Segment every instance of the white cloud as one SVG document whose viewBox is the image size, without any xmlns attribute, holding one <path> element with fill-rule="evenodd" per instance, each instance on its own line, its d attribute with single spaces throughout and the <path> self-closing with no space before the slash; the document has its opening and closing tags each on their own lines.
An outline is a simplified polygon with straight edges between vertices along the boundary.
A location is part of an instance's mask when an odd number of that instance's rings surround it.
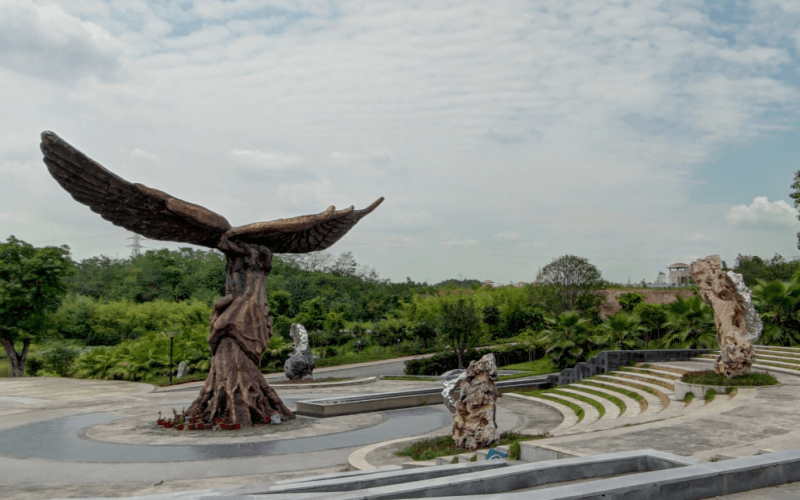
<svg viewBox="0 0 800 500">
<path fill-rule="evenodd" d="M 304 157 L 296 155 L 269 151 L 234 149 L 229 152 L 235 158 L 241 160 L 245 164 L 268 170 L 283 170 L 303 163 L 306 161 Z"/>
<path fill-rule="evenodd" d="M 140 158 L 147 160 L 153 161 L 160 162 L 161 160 L 159 156 L 148 152 L 139 148 L 135 148 L 135 149 L 131 151 L 130 155 L 133 157 Z"/>
<path fill-rule="evenodd" d="M 316 182 L 297 183 L 291 184 L 288 183 L 279 185 L 276 191 L 276 195 L 279 200 L 288 202 L 293 205 L 318 205 L 320 201 L 329 203 L 332 198 L 334 190 L 333 182 L 326 178 Z"/>
<path fill-rule="evenodd" d="M 743 204 L 731 207 L 727 213 L 727 218 L 732 224 L 745 225 L 769 224 L 776 225 L 785 225 L 792 226 L 798 223 L 797 217 L 798 211 L 783 200 L 777 200 L 773 202 L 769 202 L 767 197 L 756 197 L 753 202 L 748 206 Z"/>
<path fill-rule="evenodd" d="M 473 239 L 448 238 L 447 238 L 441 241 L 441 245 L 446 246 L 476 246 L 480 241 Z"/>
<path fill-rule="evenodd" d="M 800 20 L 791 0 L 761 1 L 734 24 L 709 18 L 709 6 L 700 2 L 617 2 L 544 0 L 489 6 L 476 0 L 453 3 L 203 0 L 203 2 L 0 0 L 0 80 L 5 94 L 15 97 L 0 106 L 0 169 L 10 166 L 18 169 L 0 191 L 0 213 L 27 211 L 35 222 L 67 217 L 65 203 L 74 205 L 81 224 L 107 223 L 74 201 L 46 173 L 37 150 L 38 133 L 44 125 L 119 174 L 205 205 L 229 217 L 233 224 L 320 211 L 329 205 L 362 207 L 384 194 L 388 201 L 359 224 L 352 234 L 419 249 L 418 241 L 438 250 L 425 252 L 376 246 L 363 257 L 370 265 L 395 278 L 442 280 L 461 272 L 471 275 L 530 281 L 538 268 L 565 252 L 585 256 L 604 270 L 604 277 L 624 281 L 654 275 L 681 255 L 701 247 L 698 233 L 712 238 L 720 252 L 773 255 L 795 251 L 793 231 L 763 230 L 758 224 L 731 232 L 709 231 L 739 199 L 752 199 L 756 192 L 746 192 L 757 171 L 743 173 L 739 191 L 722 200 L 706 183 L 708 160 L 732 144 L 747 149 L 749 140 L 793 125 L 800 105 L 799 81 L 792 74 L 800 59 L 790 47 L 798 39 Z M 41 185 L 61 191 L 56 208 L 43 207 Z M 134 148 L 158 152 L 164 163 L 135 161 Z M 743 232 L 760 227 L 758 238 L 741 238 Z M 345 251 L 352 235 L 345 238 L 332 251 Z M 6 130 L 22 134 L 2 141 Z M 61 9 L 41 10 L 47 2 Z M 439 246 L 443 234 L 452 245 Z"/>
<path fill-rule="evenodd" d="M 0 222 L 7 223 L 27 223 L 29 219 L 27 212 L 0 212 Z"/>
<path fill-rule="evenodd" d="M 518 232 L 512 232 L 506 231 L 493 235 L 497 238 L 499 238 L 507 240 L 516 240 L 520 238 L 521 238 L 522 234 Z"/>
<path fill-rule="evenodd" d="M 115 69 L 120 46 L 103 27 L 68 14 L 58 5 L 39 6 L 28 0 L 0 0 L 0 67 L 5 67 L 21 73 L 55 81 L 71 80 L 86 75 L 109 76 Z"/>
</svg>

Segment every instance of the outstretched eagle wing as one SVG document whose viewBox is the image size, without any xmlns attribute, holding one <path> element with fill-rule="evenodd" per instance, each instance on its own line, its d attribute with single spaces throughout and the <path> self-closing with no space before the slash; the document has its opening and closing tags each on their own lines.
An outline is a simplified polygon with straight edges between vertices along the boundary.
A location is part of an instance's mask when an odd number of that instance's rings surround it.
<svg viewBox="0 0 800 500">
<path fill-rule="evenodd" d="M 332 206 L 322 213 L 317 214 L 257 223 L 236 227 L 225 233 L 228 239 L 267 246 L 273 253 L 305 253 L 323 250 L 329 247 L 345 235 L 362 218 L 370 213 L 381 204 L 385 198 L 381 197 L 368 207 L 362 210 L 355 210 L 353 206 L 343 210 L 338 211 Z"/>
<path fill-rule="evenodd" d="M 53 132 L 45 131 L 42 135 L 41 149 L 44 154 L 44 162 L 51 174 L 74 199 L 84 204 L 110 222 L 151 239 L 182 242 L 216 248 L 221 236 L 232 227 L 225 218 L 201 206 L 186 202 L 161 191 L 136 183 L 131 183 L 114 174 L 73 147 Z"/>
</svg>

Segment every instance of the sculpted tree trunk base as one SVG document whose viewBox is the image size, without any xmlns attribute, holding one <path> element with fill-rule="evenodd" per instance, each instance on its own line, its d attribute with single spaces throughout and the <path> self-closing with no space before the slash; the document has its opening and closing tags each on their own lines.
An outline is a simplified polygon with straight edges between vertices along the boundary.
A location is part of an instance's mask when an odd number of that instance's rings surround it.
<svg viewBox="0 0 800 500">
<path fill-rule="evenodd" d="M 216 418 L 223 418 L 233 423 L 239 423 L 244 426 L 274 423 L 295 418 L 294 414 L 284 405 L 275 391 L 267 384 L 258 368 L 232 338 L 224 338 L 220 343 L 213 358 L 209 375 L 198 397 L 185 413 L 207 422 L 212 422 Z"/>
<path fill-rule="evenodd" d="M 226 274 L 226 297 L 216 300 L 211 318 L 210 334 L 208 340 L 212 355 L 210 371 L 202 390 L 185 414 L 205 422 L 212 422 L 219 417 L 231 423 L 246 426 L 274 423 L 295 418 L 294 414 L 284 405 L 278 395 L 266 382 L 259 370 L 260 360 L 272 333 L 272 326 L 265 294 L 265 281 L 271 269 L 272 253 L 267 247 L 239 242 L 224 241 L 220 247 L 227 257 Z"/>
</svg>

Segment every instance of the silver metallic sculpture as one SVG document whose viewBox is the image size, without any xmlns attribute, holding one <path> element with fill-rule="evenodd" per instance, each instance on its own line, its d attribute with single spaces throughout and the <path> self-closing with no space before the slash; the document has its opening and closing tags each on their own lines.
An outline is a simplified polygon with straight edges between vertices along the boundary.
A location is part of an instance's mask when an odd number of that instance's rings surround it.
<svg viewBox="0 0 800 500">
<path fill-rule="evenodd" d="M 285 363 L 284 367 L 286 377 L 290 380 L 294 380 L 311 379 L 315 363 L 308 339 L 308 335 L 306 330 L 301 324 L 293 323 L 290 328 L 290 335 L 293 341 L 293 345 L 294 351 Z"/>
<path fill-rule="evenodd" d="M 444 387 L 442 393 L 445 407 L 452 413 L 455 413 L 456 409 L 456 403 L 455 394 L 460 388 L 467 376 L 467 372 L 465 370 L 457 377 L 444 381 Z"/>
<path fill-rule="evenodd" d="M 743 333 L 743 337 L 753 345 L 758 340 L 763 330 L 763 323 L 758 313 L 752 303 L 752 292 L 745 284 L 741 274 L 728 271 L 727 274 L 736 288 L 737 294 L 740 298 L 745 311 L 746 333 Z"/>
</svg>

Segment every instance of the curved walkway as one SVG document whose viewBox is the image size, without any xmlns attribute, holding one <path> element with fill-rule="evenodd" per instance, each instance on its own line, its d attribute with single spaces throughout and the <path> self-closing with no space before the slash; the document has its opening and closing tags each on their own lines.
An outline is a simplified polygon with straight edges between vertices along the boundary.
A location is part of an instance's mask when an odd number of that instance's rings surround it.
<svg viewBox="0 0 800 500">
<path fill-rule="evenodd" d="M 112 463 L 189 461 L 278 455 L 328 450 L 357 446 L 429 432 L 450 423 L 452 419 L 449 414 L 436 407 L 422 407 L 384 412 L 387 418 L 377 425 L 352 431 L 311 437 L 269 441 L 225 444 L 161 445 L 135 445 L 100 442 L 79 437 L 80 431 L 88 427 L 127 417 L 106 413 L 98 413 L 54 419 L 0 432 L 0 454 L 22 458 L 42 458 L 51 460 Z"/>
</svg>

